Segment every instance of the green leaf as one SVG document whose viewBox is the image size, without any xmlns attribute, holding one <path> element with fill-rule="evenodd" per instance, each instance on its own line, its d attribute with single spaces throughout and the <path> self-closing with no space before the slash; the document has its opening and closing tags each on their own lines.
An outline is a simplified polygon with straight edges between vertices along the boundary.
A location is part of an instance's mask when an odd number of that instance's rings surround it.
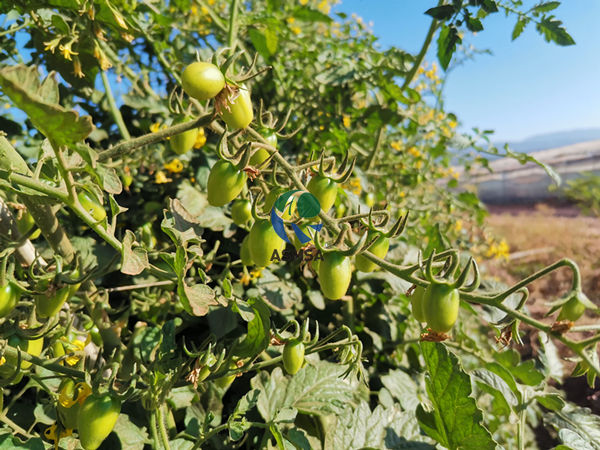
<svg viewBox="0 0 600 450">
<path fill-rule="evenodd" d="M 271 335 L 270 330 L 271 325 L 270 318 L 270 311 L 266 304 L 261 299 L 252 299 L 247 302 L 254 311 L 254 317 L 248 322 L 247 329 L 247 335 L 243 342 L 235 349 L 235 354 L 241 358 L 254 357 L 267 348 L 269 344 Z"/>
<path fill-rule="evenodd" d="M 60 146 L 65 145 L 71 146 L 89 136 L 94 127 L 91 116 L 80 117 L 76 112 L 64 108 L 59 104 L 58 85 L 52 73 L 40 84 L 38 69 L 34 66 L 29 67 L 22 65 L 0 68 L 0 86 L 5 94 L 9 97 L 16 106 L 25 112 L 35 127 L 50 140 Z"/>
<path fill-rule="evenodd" d="M 152 363 L 155 359 L 156 351 L 162 340 L 162 334 L 161 329 L 155 326 L 148 326 L 134 335 L 133 344 L 133 353 L 135 358 L 139 361 L 145 364 Z"/>
<path fill-rule="evenodd" d="M 251 380 L 251 387 L 261 390 L 257 405 L 259 411 L 266 423 L 274 420 L 280 410 L 286 408 L 294 408 L 303 413 L 315 415 L 340 414 L 346 405 L 357 405 L 360 398 L 364 396 L 364 392 L 356 380 L 341 377 L 345 370 L 343 366 L 323 361 L 318 361 L 314 363 L 309 363 L 291 378 L 287 378 L 278 366 L 270 373 L 262 371 Z"/>
<path fill-rule="evenodd" d="M 131 421 L 128 415 L 124 414 L 119 414 L 117 421 L 113 429 L 113 433 L 117 436 L 123 449 L 140 450 L 144 449 L 145 442 L 149 439 L 148 434 L 144 428 L 140 428 Z"/>
<path fill-rule="evenodd" d="M 462 42 L 458 34 L 457 27 L 444 25 L 441 30 L 437 41 L 438 47 L 437 54 L 440 64 L 445 71 L 447 69 L 451 60 L 452 56 L 456 49 L 457 43 Z"/>
<path fill-rule="evenodd" d="M 582 448 L 587 448 L 575 444 L 575 442 L 584 442 L 592 448 L 596 449 L 600 447 L 600 417 L 594 414 L 587 408 L 582 408 L 568 403 L 560 412 L 555 412 L 551 411 L 544 414 L 544 422 L 553 426 L 558 432 L 560 436 L 565 438 L 564 443 L 578 450 Z"/>
<path fill-rule="evenodd" d="M 306 7 L 298 7 L 293 11 L 293 15 L 296 19 L 313 23 L 313 22 L 317 22 L 330 23 L 333 21 L 331 17 L 317 10 Z"/>
<path fill-rule="evenodd" d="M 43 450 L 46 448 L 41 438 L 35 438 L 27 440 L 25 443 L 21 442 L 18 438 L 12 434 L 5 434 L 0 436 L 0 450 L 8 450 L 12 449 L 19 448 L 34 450 Z"/>
<path fill-rule="evenodd" d="M 394 370 L 381 377 L 382 384 L 387 388 L 394 398 L 398 400 L 405 411 L 414 411 L 420 402 L 419 389 L 417 385 L 410 376 L 401 370 Z"/>
<path fill-rule="evenodd" d="M 548 2 L 542 3 L 533 7 L 531 11 L 535 13 L 544 13 L 549 12 L 559 7 L 561 3 L 559 2 L 561 1 L 550 1 Z"/>
<path fill-rule="evenodd" d="M 492 395 L 497 406 L 497 410 L 504 415 L 508 416 L 513 408 L 516 408 L 519 403 L 519 399 L 514 393 L 509 385 L 500 376 L 493 372 L 486 369 L 475 369 L 472 374 L 473 378 L 477 381 L 479 386 L 484 390 Z"/>
<path fill-rule="evenodd" d="M 480 19 L 473 17 L 469 16 L 466 21 L 466 25 L 469 30 L 473 32 L 478 32 L 483 30 L 484 28 L 482 23 Z"/>
<path fill-rule="evenodd" d="M 130 230 L 126 230 L 122 245 L 122 255 L 121 272 L 130 275 L 138 275 L 149 266 L 147 251 L 136 242 L 134 233 Z"/>
<path fill-rule="evenodd" d="M 427 367 L 426 385 L 429 398 L 433 406 L 433 411 L 425 415 L 422 407 L 418 415 L 420 423 L 428 434 L 433 431 L 431 436 L 444 446 L 450 449 L 470 449 L 477 450 L 488 449 L 493 450 L 497 445 L 486 428 L 482 424 L 482 413 L 477 407 L 475 401 L 470 395 L 472 391 L 470 378 L 460 367 L 457 358 L 447 350 L 442 343 L 421 342 L 421 348 Z"/>
<path fill-rule="evenodd" d="M 548 409 L 555 411 L 560 411 L 565 406 L 565 402 L 561 396 L 557 394 L 545 394 L 547 395 L 535 396 L 536 400 L 543 406 Z"/>
<path fill-rule="evenodd" d="M 498 11 L 498 9 L 497 4 L 495 0 L 484 0 L 482 6 L 483 10 L 487 13 L 493 13 Z"/>
<path fill-rule="evenodd" d="M 177 292 L 183 307 L 189 314 L 196 316 L 205 316 L 209 311 L 209 306 L 218 304 L 216 300 L 216 294 L 209 286 L 202 284 L 196 284 L 192 286 L 187 285 L 184 280 L 180 280 L 178 284 Z"/>
<path fill-rule="evenodd" d="M 371 448 L 380 449 L 416 449 L 425 450 L 434 449 L 433 445 L 423 442 L 424 437 L 420 434 L 418 424 L 412 412 L 402 412 L 398 407 L 385 408 L 379 404 L 372 412 L 367 402 L 363 401 L 355 408 L 347 408 L 342 415 L 338 417 L 335 424 L 325 429 L 326 434 L 324 448 L 326 450 L 345 450 Z"/>
<path fill-rule="evenodd" d="M 534 360 L 528 360 L 511 369 L 510 369 L 514 376 L 516 377 L 524 384 L 532 386 L 537 386 L 545 380 L 545 375 L 541 371 L 537 369 Z"/>
<path fill-rule="evenodd" d="M 164 218 L 161 224 L 161 229 L 170 237 L 173 242 L 179 246 L 184 246 L 188 243 L 203 243 L 200 237 L 203 233 L 203 229 L 195 218 L 178 199 L 170 199 L 169 206 L 169 210 L 164 210 Z"/>
<path fill-rule="evenodd" d="M 451 18 L 455 14 L 456 10 L 454 6 L 450 5 L 443 5 L 428 9 L 425 13 L 426 14 L 440 21 L 445 21 Z"/>
<path fill-rule="evenodd" d="M 229 436 L 233 441 L 237 441 L 241 439 L 246 431 L 251 428 L 251 424 L 244 418 L 247 412 L 254 408 L 256 405 L 260 391 L 257 389 L 253 389 L 245 394 L 238 402 L 234 411 L 228 419 Z"/>
<path fill-rule="evenodd" d="M 251 28 L 248 32 L 251 41 L 257 52 L 266 60 L 267 60 L 277 52 L 278 42 L 278 36 L 272 29 L 268 28 L 262 32 L 256 28 Z"/>
<path fill-rule="evenodd" d="M 515 25 L 513 29 L 512 35 L 511 37 L 513 41 L 519 37 L 522 33 L 529 22 L 529 19 L 525 16 L 519 16 L 519 18 Z"/>
<path fill-rule="evenodd" d="M 542 35 L 547 42 L 553 42 L 559 45 L 564 46 L 574 45 L 576 43 L 573 39 L 562 25 L 562 21 L 558 20 L 553 15 L 548 17 L 544 17 L 536 24 L 536 28 L 541 35 Z"/>
</svg>

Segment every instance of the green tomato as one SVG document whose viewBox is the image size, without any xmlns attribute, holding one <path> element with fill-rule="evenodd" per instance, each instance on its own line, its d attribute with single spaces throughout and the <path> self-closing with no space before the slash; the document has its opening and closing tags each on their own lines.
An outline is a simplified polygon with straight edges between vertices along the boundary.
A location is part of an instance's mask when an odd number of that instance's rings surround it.
<svg viewBox="0 0 600 450">
<path fill-rule="evenodd" d="M 237 199 L 232 205 L 231 212 L 231 216 L 233 221 L 236 225 L 241 226 L 247 224 L 252 217 L 252 205 L 250 201 L 246 199 Z"/>
<path fill-rule="evenodd" d="M 43 337 L 36 339 L 30 339 L 30 340 L 22 338 L 17 335 L 12 335 L 8 340 L 8 344 L 13 347 L 18 347 L 21 351 L 33 356 L 39 356 L 43 349 L 43 345 L 44 341 Z M 5 355 L 7 365 L 11 367 L 16 367 L 17 363 L 17 359 L 16 355 L 14 356 Z M 26 369 L 32 366 L 33 363 L 23 360 L 21 362 L 21 369 Z"/>
<path fill-rule="evenodd" d="M 175 135 L 170 138 L 170 147 L 173 152 L 179 155 L 185 154 L 192 149 L 196 141 L 198 134 L 198 128 L 193 128 L 182 133 Z M 174 125 L 184 123 L 193 120 L 191 117 L 184 117 L 174 122 Z"/>
<path fill-rule="evenodd" d="M 236 377 L 236 374 L 231 374 L 233 375 L 229 375 L 223 376 L 214 380 L 214 383 L 219 387 L 223 389 L 227 388 L 232 384 Z M 236 364 L 232 362 L 229 366 L 229 369 L 236 369 L 238 368 Z"/>
<path fill-rule="evenodd" d="M 263 148 L 259 148 L 251 157 L 249 163 L 250 166 L 252 166 L 256 167 L 260 165 L 265 161 L 267 160 L 270 155 L 268 151 L 267 150 Z"/>
<path fill-rule="evenodd" d="M 182 87 L 187 94 L 201 101 L 213 98 L 225 87 L 225 80 L 224 76 L 218 67 L 211 63 L 205 62 L 194 62 L 185 68 L 182 75 Z"/>
<path fill-rule="evenodd" d="M 271 210 L 273 207 L 277 199 L 282 193 L 286 192 L 286 189 L 281 187 L 273 187 L 270 192 L 266 195 L 263 207 L 263 212 L 266 214 L 270 214 Z"/>
<path fill-rule="evenodd" d="M 285 343 L 282 356 L 284 368 L 287 373 L 291 375 L 295 374 L 299 371 L 302 366 L 304 362 L 305 348 L 303 343 L 299 340 L 291 340 Z"/>
<path fill-rule="evenodd" d="M 259 267 L 266 267 L 270 262 L 274 251 L 277 250 L 280 254 L 286 243 L 278 236 L 269 220 L 262 219 L 256 221 L 251 228 L 249 235 L 249 244 L 248 244 L 252 261 Z"/>
<path fill-rule="evenodd" d="M 339 203 L 336 207 L 336 217 L 339 218 L 343 217 L 347 210 L 345 203 Z"/>
<path fill-rule="evenodd" d="M 231 102 L 228 98 L 227 102 L 227 106 L 223 107 L 220 112 L 221 117 L 230 130 L 236 130 L 247 127 L 253 121 L 253 109 L 249 91 L 244 87 L 240 85 L 238 96 Z"/>
<path fill-rule="evenodd" d="M 65 302 L 70 298 L 72 290 L 72 286 L 66 285 L 58 289 L 51 286 L 44 294 L 36 295 L 35 297 L 37 315 L 41 318 L 47 318 L 53 316 L 59 312 Z"/>
<path fill-rule="evenodd" d="M 580 293 L 576 293 L 562 306 L 557 320 L 568 320 L 574 322 L 578 320 L 582 316 L 585 311 L 586 307 L 584 303 L 580 300 L 579 296 L 584 295 L 581 291 Z"/>
<path fill-rule="evenodd" d="M 219 160 L 212 168 L 209 174 L 207 185 L 207 195 L 209 204 L 213 206 L 222 206 L 230 202 L 241 193 L 246 182 L 247 176 L 245 172 L 239 169 L 229 161 Z"/>
<path fill-rule="evenodd" d="M 244 238 L 241 245 L 240 258 L 242 262 L 242 264 L 246 266 L 250 266 L 254 265 L 254 263 L 251 256 L 249 248 L 249 234 L 244 237 Z"/>
<path fill-rule="evenodd" d="M 0 287 L 0 318 L 8 315 L 16 306 L 21 296 L 21 292 L 19 288 L 14 284 L 10 282 L 6 282 L 6 284 Z"/>
<path fill-rule="evenodd" d="M 106 218 L 106 212 L 102 205 L 100 205 L 97 201 L 93 199 L 87 191 L 79 191 L 78 198 L 81 205 L 98 223 Z"/>
<path fill-rule="evenodd" d="M 427 289 L 424 295 L 423 310 L 428 327 L 434 331 L 440 333 L 446 333 L 452 328 L 458 317 L 460 301 L 459 298 L 459 291 L 447 284 L 439 283 L 432 283 Z"/>
<path fill-rule="evenodd" d="M 23 235 L 27 234 L 35 225 L 35 222 L 32 216 L 29 212 L 25 210 L 21 214 L 19 218 L 16 221 L 17 228 L 20 234 Z M 40 236 L 41 230 L 37 228 L 29 237 L 30 240 L 33 240 Z"/>
<path fill-rule="evenodd" d="M 420 322 L 426 322 L 426 319 L 424 311 L 424 297 L 426 290 L 421 286 L 417 286 L 410 297 L 412 312 L 415 318 Z"/>
<path fill-rule="evenodd" d="M 375 241 L 369 248 L 368 250 L 376 256 L 382 259 L 384 259 L 387 254 L 389 247 L 389 238 L 384 235 L 380 233 L 376 233 L 380 235 Z M 377 264 L 371 261 L 362 255 L 357 255 L 355 261 L 355 265 L 357 269 L 363 272 L 371 272 L 377 268 Z M 367 239 L 371 240 L 374 235 L 373 233 L 369 233 L 372 235 Z"/>
<path fill-rule="evenodd" d="M 314 195 L 319 202 L 323 212 L 328 212 L 335 202 L 337 194 L 337 183 L 328 177 L 317 175 L 312 177 L 307 186 L 308 191 Z"/>
<path fill-rule="evenodd" d="M 323 259 L 319 265 L 318 277 L 322 292 L 325 297 L 331 300 L 337 300 L 344 296 L 350 284 L 352 273 L 350 258 L 337 251 L 324 253 Z"/>
<path fill-rule="evenodd" d="M 106 395 L 91 394 L 84 402 L 81 406 L 78 419 L 78 429 L 81 446 L 86 450 L 96 450 L 112 431 L 115 425 L 121 410 L 121 402 L 116 398 Z"/>
<path fill-rule="evenodd" d="M 366 205 L 370 208 L 374 206 L 375 202 L 375 196 L 372 192 L 368 192 L 365 196 L 364 201 Z"/>
</svg>

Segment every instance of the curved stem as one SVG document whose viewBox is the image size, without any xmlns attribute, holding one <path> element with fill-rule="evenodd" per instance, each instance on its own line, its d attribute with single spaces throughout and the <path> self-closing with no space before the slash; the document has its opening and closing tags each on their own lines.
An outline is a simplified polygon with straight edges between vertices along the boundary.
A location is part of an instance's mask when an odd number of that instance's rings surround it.
<svg viewBox="0 0 600 450">
<path fill-rule="evenodd" d="M 416 58 L 414 63 L 411 69 L 407 75 L 401 89 L 405 89 L 412 81 L 417 71 L 420 66 L 431 43 L 434 35 L 437 29 L 439 23 L 436 19 L 432 19 L 429 29 L 420 51 Z M 442 3 L 441 0 L 438 5 Z"/>
<path fill-rule="evenodd" d="M 375 160 L 377 154 L 381 146 L 381 145 L 383 138 L 384 131 L 384 127 L 383 126 L 379 128 L 375 144 L 372 150 L 369 154 L 369 156 L 365 164 L 365 168 L 364 169 L 365 171 L 369 170 L 372 166 Z"/>
<path fill-rule="evenodd" d="M 162 405 L 159 405 L 156 410 L 156 420 L 158 424 L 158 428 L 159 430 L 162 443 L 165 450 L 170 450 L 169 440 L 167 434 L 165 427 L 163 414 L 162 409 Z"/>
</svg>

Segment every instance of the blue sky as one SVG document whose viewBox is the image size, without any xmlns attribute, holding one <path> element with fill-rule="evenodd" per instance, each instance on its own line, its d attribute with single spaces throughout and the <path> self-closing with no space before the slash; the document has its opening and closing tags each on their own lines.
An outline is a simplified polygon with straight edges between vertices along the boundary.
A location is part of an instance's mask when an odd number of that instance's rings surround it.
<svg viewBox="0 0 600 450">
<path fill-rule="evenodd" d="M 600 127 L 600 38 L 598 34 L 598 18 L 600 14 L 600 2 L 596 0 L 563 0 L 562 5 L 553 12 L 562 21 L 576 42 L 576 46 L 562 47 L 544 41 L 531 24 L 517 40 L 511 42 L 511 35 L 516 19 L 503 13 L 491 14 L 484 22 L 484 31 L 465 40 L 479 49 L 489 48 L 494 55 L 481 55 L 452 71 L 449 76 L 445 93 L 446 109 L 456 113 L 465 129 L 476 127 L 496 130 L 495 141 L 512 141 L 543 133 L 582 128 Z M 355 12 L 367 22 L 373 21 L 372 31 L 380 38 L 381 48 L 395 46 L 416 53 L 420 48 L 430 22 L 424 11 L 437 4 L 437 0 L 342 0 L 342 4 L 336 6 L 334 10 L 349 13 Z M 428 62 L 436 60 L 434 44 L 427 57 Z"/>
</svg>

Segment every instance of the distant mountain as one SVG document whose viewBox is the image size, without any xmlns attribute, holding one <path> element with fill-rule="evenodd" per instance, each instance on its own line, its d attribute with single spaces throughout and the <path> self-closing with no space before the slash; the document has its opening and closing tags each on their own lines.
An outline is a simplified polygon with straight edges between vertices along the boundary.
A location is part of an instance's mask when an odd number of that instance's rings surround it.
<svg viewBox="0 0 600 450">
<path fill-rule="evenodd" d="M 589 128 L 585 129 L 580 129 L 555 132 L 532 136 L 521 141 L 513 142 L 509 142 L 509 146 L 515 151 L 529 153 L 573 144 L 583 142 L 600 139 L 600 128 Z M 493 144 L 499 148 L 503 148 L 504 142 L 497 142 Z"/>
</svg>

